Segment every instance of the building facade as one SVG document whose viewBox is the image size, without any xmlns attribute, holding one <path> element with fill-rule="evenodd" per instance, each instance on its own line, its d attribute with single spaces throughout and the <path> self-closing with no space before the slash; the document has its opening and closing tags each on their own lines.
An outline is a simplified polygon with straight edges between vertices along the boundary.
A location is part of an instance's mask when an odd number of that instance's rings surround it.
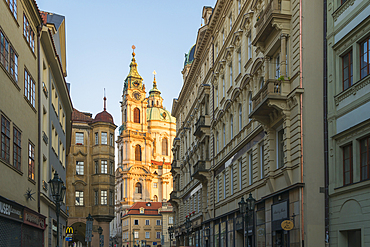
<svg viewBox="0 0 370 247">
<path fill-rule="evenodd" d="M 204 6 L 202 16 L 205 24 L 199 29 L 195 46 L 187 56 L 183 72 L 184 83 L 178 99 L 174 99 L 172 114 L 177 120 L 177 130 L 173 148 L 175 157 L 171 167 L 174 180 L 174 190 L 171 194 L 170 202 L 174 207 L 177 246 L 323 246 L 325 242 L 324 213 L 324 190 L 323 123 L 323 62 L 315 54 L 323 55 L 323 10 L 323 4 L 319 1 L 313 1 L 303 6 L 302 1 L 272 0 L 241 1 L 218 0 L 213 8 Z M 250 195 L 256 200 L 255 207 L 246 214 L 241 214 L 238 203 Z M 289 230 L 284 230 L 281 224 L 286 219 L 295 226 Z M 185 221 L 190 217 L 191 226 Z"/>
<path fill-rule="evenodd" d="M 149 91 L 149 95 L 147 98 L 143 78 L 139 75 L 134 51 L 133 56 L 130 66 L 130 71 L 124 82 L 123 94 L 121 104 L 122 120 L 122 124 L 119 128 L 119 134 L 117 142 L 118 150 L 118 167 L 116 170 L 116 225 L 112 227 L 119 235 L 122 229 L 120 219 L 135 202 L 165 202 L 169 199 L 172 188 L 172 184 L 171 163 L 173 159 L 171 149 L 176 132 L 176 120 L 171 115 L 163 106 L 163 101 L 154 75 L 153 88 Z"/>
<path fill-rule="evenodd" d="M 68 226 L 72 226 L 75 232 L 72 241 L 78 246 L 86 246 L 85 236 L 86 230 L 86 218 L 90 213 L 93 218 L 93 236 L 91 242 L 92 246 L 99 246 L 99 240 L 98 228 L 102 227 L 104 238 L 104 246 L 109 246 L 109 241 L 110 231 L 109 224 L 114 217 L 114 199 L 115 195 L 114 191 L 115 179 L 114 175 L 115 147 L 115 143 L 114 132 L 117 126 L 113 123 L 113 117 L 106 111 L 105 96 L 104 98 L 104 110 L 92 118 L 92 114 L 80 112 L 74 108 L 72 116 L 72 140 L 70 152 L 68 155 L 66 203 L 69 208 Z"/>
<path fill-rule="evenodd" d="M 40 96 L 42 108 L 41 129 L 41 150 L 42 164 L 40 170 L 42 188 L 40 192 L 41 200 L 41 213 L 47 216 L 47 227 L 44 234 L 44 246 L 56 246 L 57 234 L 56 228 L 57 224 L 56 207 L 49 186 L 48 181 L 54 177 L 56 171 L 64 183 L 66 182 L 66 157 L 70 147 L 71 123 L 70 125 L 73 108 L 69 93 L 69 86 L 65 79 L 66 72 L 65 51 L 66 44 L 65 35 L 65 17 L 60 15 L 45 12 L 41 12 L 43 23 L 40 38 L 40 52 L 39 67 L 42 69 L 40 75 L 40 82 L 42 85 L 42 92 Z M 65 235 L 65 231 L 67 223 L 67 213 L 65 199 L 61 206 L 59 239 L 59 243 L 63 243 Z"/>
<path fill-rule="evenodd" d="M 370 192 L 369 185 L 370 172 L 369 161 L 369 150 L 370 118 L 369 112 L 370 90 L 369 44 L 370 32 L 370 2 L 358 0 L 354 1 L 328 1 L 327 16 L 327 53 L 328 65 L 327 69 L 328 129 L 328 149 L 329 171 L 328 191 L 329 195 L 329 240 L 330 246 L 370 246 L 369 229 L 370 215 L 366 209 L 370 203 L 369 196 Z"/>
<path fill-rule="evenodd" d="M 13 0 L 0 2 L 0 78 L 1 150 L 0 163 L 1 167 L 0 212 L 0 242 L 5 246 L 52 246 L 56 241 L 56 221 L 55 206 L 47 183 L 51 177 L 53 168 L 61 174 L 61 179 L 65 182 L 65 164 L 66 152 L 69 148 L 70 122 L 72 106 L 64 76 L 66 69 L 62 65 L 61 54 L 56 48 L 65 46 L 65 39 L 62 35 L 58 41 L 58 45 L 54 45 L 54 36 L 47 27 L 47 22 L 40 13 L 35 1 L 18 1 Z M 53 111 L 51 107 L 52 98 L 45 89 L 49 89 L 52 85 L 59 99 Z M 67 217 L 65 203 L 62 203 L 61 218 L 59 228 L 61 233 L 66 224 Z M 54 123 L 57 128 L 53 133 L 57 139 L 52 136 L 51 127 Z M 50 83 L 52 76 L 55 80 L 54 84 Z M 56 28 L 54 34 L 58 33 L 60 29 Z M 60 243 L 64 239 L 60 233 Z M 53 145 L 48 142 L 54 140 Z"/>
</svg>

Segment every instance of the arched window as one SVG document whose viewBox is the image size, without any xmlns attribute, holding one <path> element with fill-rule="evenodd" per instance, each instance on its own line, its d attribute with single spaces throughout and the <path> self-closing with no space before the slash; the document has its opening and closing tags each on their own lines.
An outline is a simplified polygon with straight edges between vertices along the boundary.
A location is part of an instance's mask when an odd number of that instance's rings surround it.
<svg viewBox="0 0 370 247">
<path fill-rule="evenodd" d="M 167 157 L 168 153 L 168 143 L 167 138 L 163 138 L 162 141 L 162 155 L 166 155 Z"/>
<path fill-rule="evenodd" d="M 134 123 L 140 123 L 140 110 L 137 108 L 135 108 L 134 111 Z"/>
<path fill-rule="evenodd" d="M 141 161 L 142 159 L 141 151 L 141 147 L 140 145 L 136 145 L 135 148 L 135 161 Z"/>
<path fill-rule="evenodd" d="M 154 202 L 158 202 L 158 197 L 155 195 L 154 194 L 153 200 Z"/>
<path fill-rule="evenodd" d="M 142 187 L 141 183 L 137 182 L 139 183 L 136 183 L 135 188 L 135 193 L 137 193 L 141 194 L 142 192 Z"/>
</svg>

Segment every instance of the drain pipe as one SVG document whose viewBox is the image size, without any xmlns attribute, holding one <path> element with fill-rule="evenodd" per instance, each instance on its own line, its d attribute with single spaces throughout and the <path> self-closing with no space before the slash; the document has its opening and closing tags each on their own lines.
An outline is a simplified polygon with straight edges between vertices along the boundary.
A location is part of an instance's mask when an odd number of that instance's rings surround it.
<svg viewBox="0 0 370 247">
<path fill-rule="evenodd" d="M 38 175 L 37 196 L 37 203 L 38 213 L 40 213 L 41 212 L 40 205 L 41 182 L 41 167 L 40 169 L 41 163 L 41 158 L 42 154 L 41 147 L 41 135 L 42 131 L 41 120 L 41 109 L 42 111 L 41 104 L 41 75 L 40 56 L 41 52 L 40 51 L 40 39 L 42 31 L 43 23 L 42 25 L 42 21 L 40 25 L 37 29 L 38 29 L 37 42 L 37 56 L 38 84 L 38 167 L 37 171 Z"/>
<path fill-rule="evenodd" d="M 302 90 L 303 86 L 303 64 L 302 43 L 302 0 L 300 0 L 299 5 L 299 44 L 300 64 L 299 62 L 300 70 L 300 87 Z M 301 183 L 303 183 L 304 182 L 303 177 L 303 146 L 303 121 L 302 116 L 303 118 L 302 105 L 303 101 L 302 98 L 302 94 L 300 94 L 300 130 L 301 136 L 300 140 L 301 148 Z M 304 189 L 305 188 L 301 187 L 301 237 L 302 245 L 300 246 L 304 247 Z"/>
<path fill-rule="evenodd" d="M 325 180 L 325 244 L 328 245 L 329 243 L 329 190 L 328 192 L 329 184 L 329 171 L 328 148 L 328 131 L 327 108 L 328 101 L 327 96 L 327 41 L 326 37 L 327 31 L 327 0 L 324 0 L 323 3 L 324 16 L 323 17 L 323 42 L 324 46 L 323 59 L 323 74 L 324 72 L 323 81 L 323 88 L 324 118 L 324 158 Z"/>
</svg>

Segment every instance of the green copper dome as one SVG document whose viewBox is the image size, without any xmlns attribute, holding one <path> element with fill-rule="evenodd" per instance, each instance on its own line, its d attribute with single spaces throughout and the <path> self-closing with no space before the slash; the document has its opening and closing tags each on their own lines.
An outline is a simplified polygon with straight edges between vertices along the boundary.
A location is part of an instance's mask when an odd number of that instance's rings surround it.
<svg viewBox="0 0 370 247">
<path fill-rule="evenodd" d="M 162 108 L 156 107 L 148 107 L 147 110 L 147 121 L 157 120 L 158 121 L 168 122 L 172 123 L 176 123 L 176 119 L 166 110 Z"/>
</svg>

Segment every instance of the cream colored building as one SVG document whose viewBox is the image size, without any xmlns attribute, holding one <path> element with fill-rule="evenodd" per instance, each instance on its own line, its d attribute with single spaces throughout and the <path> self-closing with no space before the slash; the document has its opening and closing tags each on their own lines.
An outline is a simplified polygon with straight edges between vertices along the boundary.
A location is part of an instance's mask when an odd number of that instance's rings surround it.
<svg viewBox="0 0 370 247">
<path fill-rule="evenodd" d="M 154 75 L 153 87 L 149 92 L 149 96 L 147 97 L 143 79 L 138 72 L 134 51 L 133 56 L 130 66 L 130 71 L 124 82 L 123 92 L 121 105 L 122 119 L 122 124 L 119 128 L 119 134 L 117 142 L 118 150 L 118 167 L 116 170 L 116 223 L 113 227 L 114 231 L 119 235 L 122 229 L 120 219 L 135 202 L 168 202 L 173 185 L 172 184 L 171 163 L 173 159 L 171 149 L 176 132 L 176 120 L 163 106 L 163 101 Z"/>
<path fill-rule="evenodd" d="M 328 123 L 328 156 L 329 166 L 328 170 L 329 178 L 328 190 L 329 196 L 329 234 L 328 239 L 331 246 L 346 246 L 357 247 L 370 245 L 370 215 L 368 211 L 370 191 L 369 158 L 370 110 L 370 72 L 369 68 L 370 18 L 370 1 L 356 0 L 341 1 L 329 1 L 327 11 L 327 79 L 326 83 L 327 87 Z"/>
<path fill-rule="evenodd" d="M 325 246 L 324 211 L 324 193 L 319 193 L 324 187 L 323 124 L 323 64 L 322 59 L 323 45 L 323 2 L 315 0 L 303 5 L 302 1 L 274 0 L 218 0 L 214 7 L 204 7 L 202 15 L 205 24 L 199 29 L 195 46 L 188 55 L 183 71 L 184 83 L 178 99 L 174 99 L 172 113 L 177 120 L 177 130 L 174 145 L 174 160 L 172 166 L 174 186 L 170 201 L 174 207 L 177 246 L 246 246 L 248 240 L 248 246 Z M 256 204 L 249 215 L 247 224 L 243 227 L 243 216 L 239 212 L 238 204 L 242 197 L 247 198 L 250 193 L 256 200 Z M 285 220 L 292 220 L 295 226 L 289 231 L 282 230 L 281 222 Z M 186 228 L 185 218 L 189 216 L 193 226 Z M 208 228 L 211 235 L 206 235 Z"/>
<path fill-rule="evenodd" d="M 72 116 L 72 140 L 70 152 L 68 155 L 66 203 L 69 208 L 68 226 L 73 226 L 75 233 L 73 236 L 73 242 L 80 246 L 86 246 L 85 236 L 86 230 L 86 218 L 90 213 L 93 218 L 93 234 L 91 246 L 99 246 L 99 240 L 98 228 L 102 227 L 104 238 L 104 246 L 109 246 L 109 241 L 110 231 L 109 224 L 114 217 L 114 200 L 115 194 L 114 189 L 115 179 L 114 175 L 115 147 L 115 142 L 114 133 L 117 126 L 114 124 L 113 117 L 106 111 L 105 98 L 104 96 L 104 110 L 92 118 L 92 114 L 80 112 L 74 108 Z"/>
</svg>

